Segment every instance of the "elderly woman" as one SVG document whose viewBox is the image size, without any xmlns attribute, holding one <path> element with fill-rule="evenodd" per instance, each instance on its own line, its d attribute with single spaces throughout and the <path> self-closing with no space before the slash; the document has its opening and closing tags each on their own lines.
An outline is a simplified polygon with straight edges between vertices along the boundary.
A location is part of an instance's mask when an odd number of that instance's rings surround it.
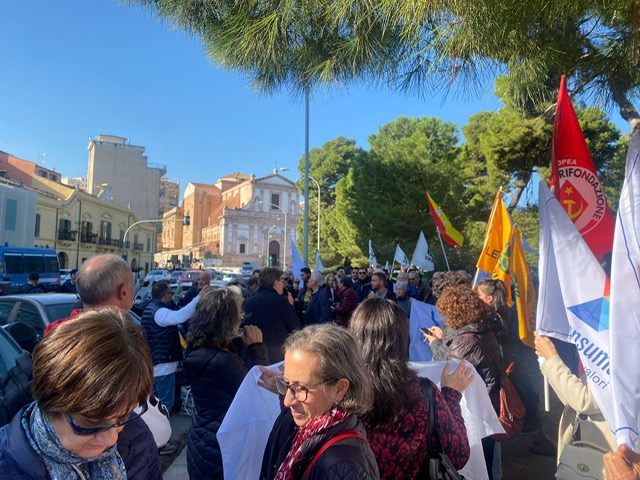
<svg viewBox="0 0 640 480">
<path fill-rule="evenodd" d="M 402 309 L 391 301 L 377 298 L 369 298 L 359 305 L 354 312 L 349 327 L 360 346 L 374 390 L 374 406 L 363 418 L 369 441 L 377 460 L 381 478 L 395 479 L 399 478 L 408 479 L 423 478 L 425 471 L 421 470 L 428 460 L 430 447 L 438 453 L 435 443 L 428 438 L 429 426 L 429 403 L 434 402 L 435 432 L 443 451 L 451 460 L 455 468 L 460 469 L 466 464 L 470 454 L 470 449 L 460 405 L 461 393 L 473 380 L 473 371 L 462 362 L 453 374 L 449 375 L 449 365 L 445 366 L 441 378 L 442 392 L 432 383 L 432 398 L 425 399 L 421 383 L 416 374 L 408 365 L 409 323 Z"/>
<path fill-rule="evenodd" d="M 61 324 L 40 342 L 33 354 L 33 393 L 35 401 L 20 411 L 11 422 L 0 430 L 0 478 L 14 479 L 85 479 L 89 480 L 142 478 L 147 479 L 162 479 L 155 441 L 143 423 L 142 430 L 126 433 L 129 426 L 142 420 L 132 411 L 138 406 L 146 408 L 153 381 L 153 367 L 150 353 L 142 330 L 120 309 L 104 308 L 85 312 Z M 129 454 L 132 443 L 136 445 L 134 455 Z"/>
<path fill-rule="evenodd" d="M 248 325 L 240 330 L 242 296 L 238 290 L 232 287 L 207 291 L 201 298 L 196 308 L 196 312 L 190 321 L 190 326 L 187 337 L 187 356 L 183 366 L 185 373 L 190 381 L 195 411 L 189 434 L 187 448 L 187 466 L 190 479 L 223 479 L 223 469 L 222 458 L 216 434 L 233 399 L 248 370 L 234 348 L 233 341 L 239 337 L 247 347 L 254 364 L 268 365 L 267 347 L 262 343 L 262 333 L 258 327 Z"/>
<path fill-rule="evenodd" d="M 498 415 L 501 401 L 499 397 L 502 362 L 501 351 L 497 340 L 489 324 L 492 316 L 492 309 L 484 303 L 470 285 L 463 284 L 446 288 L 439 297 L 436 306 L 445 320 L 445 333 L 439 327 L 431 327 L 427 336 L 431 346 L 434 360 L 451 359 L 463 359 L 472 364 L 485 383 L 491 401 Z M 489 480 L 493 480 L 492 467 L 495 442 L 492 438 L 488 437 L 482 440 L 485 460 L 489 474 Z"/>
<path fill-rule="evenodd" d="M 284 344 L 285 355 L 283 375 L 275 378 L 278 391 L 284 398 L 285 409 L 277 419 L 272 430 L 265 450 L 260 478 L 265 479 L 375 479 L 379 478 L 375 457 L 365 437 L 365 430 L 357 415 L 362 414 L 370 409 L 372 400 L 371 386 L 362 357 L 352 335 L 343 328 L 332 324 L 310 325 L 292 334 Z"/>
</svg>

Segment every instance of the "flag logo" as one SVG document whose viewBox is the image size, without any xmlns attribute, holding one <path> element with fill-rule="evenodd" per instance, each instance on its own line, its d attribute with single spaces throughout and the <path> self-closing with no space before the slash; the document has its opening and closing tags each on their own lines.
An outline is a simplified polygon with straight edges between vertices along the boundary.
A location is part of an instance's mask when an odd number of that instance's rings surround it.
<svg viewBox="0 0 640 480">
<path fill-rule="evenodd" d="M 578 319 L 594 330 L 598 332 L 604 331 L 609 329 L 609 299 L 605 297 L 601 297 L 584 303 L 568 307 L 568 310 L 572 312 Z"/>
<path fill-rule="evenodd" d="M 568 164 L 567 160 L 559 160 L 559 194 L 556 194 L 567 214 L 574 223 L 582 236 L 598 226 L 604 218 L 607 211 L 607 204 L 605 195 L 600 182 L 598 176 L 588 169 Z"/>
</svg>

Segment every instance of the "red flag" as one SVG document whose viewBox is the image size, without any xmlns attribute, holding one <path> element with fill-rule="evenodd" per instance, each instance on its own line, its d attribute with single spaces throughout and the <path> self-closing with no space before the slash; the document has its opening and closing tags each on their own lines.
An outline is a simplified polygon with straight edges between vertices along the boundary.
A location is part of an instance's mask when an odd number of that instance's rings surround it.
<svg viewBox="0 0 640 480">
<path fill-rule="evenodd" d="M 550 188 L 579 231 L 596 258 L 600 261 L 606 254 L 611 252 L 614 232 L 614 221 L 580 126 L 566 89 L 564 74 L 561 81 L 557 105 L 552 147 L 551 176 L 549 182 Z"/>
</svg>

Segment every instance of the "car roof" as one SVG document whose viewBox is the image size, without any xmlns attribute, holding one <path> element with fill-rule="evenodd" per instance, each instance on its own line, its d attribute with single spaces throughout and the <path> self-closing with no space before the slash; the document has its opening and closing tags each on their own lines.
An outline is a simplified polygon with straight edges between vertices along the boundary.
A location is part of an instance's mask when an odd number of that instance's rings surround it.
<svg viewBox="0 0 640 480">
<path fill-rule="evenodd" d="M 41 294 L 24 294 L 0 296 L 0 301 L 11 300 L 15 301 L 20 300 L 27 300 L 39 303 L 43 305 L 51 305 L 63 303 L 73 303 L 80 299 L 78 295 L 70 293 L 45 293 Z"/>
</svg>

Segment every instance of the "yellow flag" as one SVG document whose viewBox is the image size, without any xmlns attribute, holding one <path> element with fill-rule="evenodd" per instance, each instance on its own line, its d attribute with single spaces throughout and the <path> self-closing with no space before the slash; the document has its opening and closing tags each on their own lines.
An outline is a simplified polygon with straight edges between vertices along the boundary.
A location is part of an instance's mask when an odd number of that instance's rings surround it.
<svg viewBox="0 0 640 480">
<path fill-rule="evenodd" d="M 508 296 L 507 301 L 510 307 L 512 304 L 511 277 L 512 244 L 512 239 L 508 237 L 505 242 L 499 256 L 491 273 L 493 278 L 503 281 L 507 289 Z M 509 225 L 509 235 L 511 234 L 511 229 Z"/>
<path fill-rule="evenodd" d="M 517 226 L 513 226 L 511 265 L 511 277 L 513 281 L 518 317 L 519 338 L 528 346 L 533 347 L 534 341 L 533 331 L 535 330 L 536 320 L 537 296 L 530 269 L 525 257 L 521 237 L 521 233 Z"/>
<path fill-rule="evenodd" d="M 484 246 L 477 264 L 478 268 L 498 278 L 494 273 L 498 267 L 498 263 L 505 254 L 508 256 L 508 248 L 510 243 L 511 233 L 511 224 L 510 219 L 502 198 L 503 194 L 501 190 L 496 196 L 486 230 L 485 237 Z M 500 268 L 508 272 L 508 266 L 506 269 L 503 264 Z M 509 286 L 508 282 L 504 283 Z"/>
</svg>

